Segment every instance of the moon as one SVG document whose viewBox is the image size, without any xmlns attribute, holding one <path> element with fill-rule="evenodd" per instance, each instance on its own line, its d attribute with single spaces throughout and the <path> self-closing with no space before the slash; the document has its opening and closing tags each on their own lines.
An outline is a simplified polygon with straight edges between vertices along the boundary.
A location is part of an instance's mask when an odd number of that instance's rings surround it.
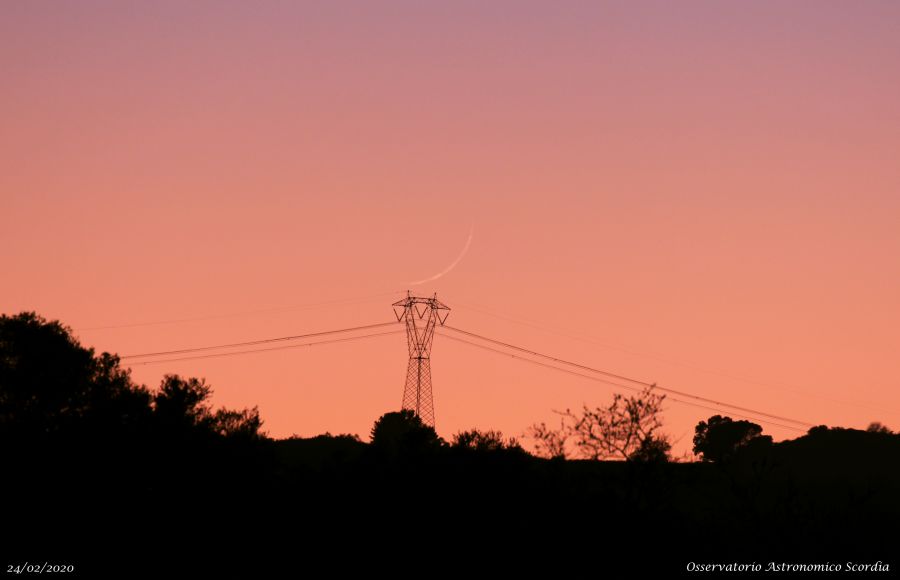
<svg viewBox="0 0 900 580">
<path fill-rule="evenodd" d="M 462 250 L 455 260 L 447 267 L 438 273 L 428 278 L 418 281 L 410 282 L 409 285 L 413 286 L 431 282 L 440 278 L 450 272 L 454 268 L 456 267 L 466 254 L 471 244 L 474 231 L 474 222 L 470 227 L 470 231 L 465 244 Z"/>
</svg>

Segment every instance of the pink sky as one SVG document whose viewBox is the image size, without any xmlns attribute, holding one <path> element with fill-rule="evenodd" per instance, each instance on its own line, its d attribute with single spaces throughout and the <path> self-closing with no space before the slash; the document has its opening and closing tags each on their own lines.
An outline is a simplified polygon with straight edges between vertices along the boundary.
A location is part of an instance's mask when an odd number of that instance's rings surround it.
<svg viewBox="0 0 900 580">
<path fill-rule="evenodd" d="M 19 2 L 0 7 L 2 276 L 0 311 L 33 310 L 71 325 L 85 344 L 124 355 L 311 332 L 392 320 L 391 304 L 412 281 L 427 278 L 452 263 L 475 228 L 469 252 L 450 273 L 419 288 L 454 308 L 447 323 L 540 351 L 692 393 L 819 424 L 864 428 L 873 419 L 900 428 L 900 5 L 896 2 L 345 3 Z M 209 379 L 218 405 L 259 406 L 271 436 L 348 432 L 366 436 L 375 417 L 400 405 L 407 360 L 405 338 L 399 335 L 271 353 L 134 367 L 134 378 L 152 387 L 169 371 Z M 614 389 L 436 337 L 432 361 L 438 433 L 446 437 L 463 428 L 496 428 L 515 436 L 556 409 L 608 403 Z M 712 412 L 671 403 L 665 429 L 687 450 L 694 425 Z M 87 330 L 91 328 L 203 317 L 201 321 Z M 314 304 L 321 306 L 222 317 L 234 313 Z M 776 440 L 798 434 L 766 425 Z"/>
</svg>

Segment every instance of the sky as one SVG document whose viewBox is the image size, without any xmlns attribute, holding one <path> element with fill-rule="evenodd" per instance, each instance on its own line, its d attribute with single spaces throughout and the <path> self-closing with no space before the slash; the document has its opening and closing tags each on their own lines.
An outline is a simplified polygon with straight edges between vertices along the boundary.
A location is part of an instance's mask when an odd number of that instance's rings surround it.
<svg viewBox="0 0 900 580">
<path fill-rule="evenodd" d="M 408 291 L 437 297 L 452 309 L 447 324 L 558 357 L 720 401 L 814 424 L 863 428 L 872 420 L 900 428 L 900 6 L 889 1 L 703 2 L 32 2 L 5 2 L 0 9 L 0 260 L 0 312 L 31 310 L 70 325 L 85 346 L 126 355 L 293 335 L 392 321 L 391 305 Z M 218 406 L 258 407 L 271 436 L 357 433 L 366 438 L 377 416 L 400 407 L 408 354 L 402 333 L 360 340 L 245 355 L 132 366 L 133 379 L 154 388 L 166 373 L 206 377 Z M 534 422 L 558 420 L 552 411 L 609 404 L 616 387 L 547 369 L 437 335 L 431 352 L 437 433 L 447 438 L 463 428 L 496 429 L 518 437 Z M 695 423 L 717 412 L 669 401 L 663 419 L 679 453 L 688 451 Z M 777 441 L 803 432 L 761 423 Z"/>
</svg>

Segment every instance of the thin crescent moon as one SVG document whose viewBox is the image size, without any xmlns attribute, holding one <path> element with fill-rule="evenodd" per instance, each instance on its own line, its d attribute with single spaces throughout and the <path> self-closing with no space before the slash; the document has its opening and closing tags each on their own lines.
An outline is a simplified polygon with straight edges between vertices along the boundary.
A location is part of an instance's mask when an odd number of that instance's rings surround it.
<svg viewBox="0 0 900 580">
<path fill-rule="evenodd" d="M 474 222 L 470 228 L 469 236 L 462 250 L 456 259 L 446 268 L 440 272 L 428 278 L 421 280 L 409 283 L 409 285 L 413 286 L 422 284 L 436 280 L 440 278 L 452 270 L 460 262 L 467 252 L 471 244 L 474 231 Z"/>
</svg>

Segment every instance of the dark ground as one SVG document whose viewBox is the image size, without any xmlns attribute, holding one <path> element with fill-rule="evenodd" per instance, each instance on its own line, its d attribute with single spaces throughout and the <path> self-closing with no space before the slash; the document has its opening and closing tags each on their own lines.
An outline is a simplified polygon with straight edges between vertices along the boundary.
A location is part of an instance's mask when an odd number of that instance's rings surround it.
<svg viewBox="0 0 900 580">
<path fill-rule="evenodd" d="M 459 448 L 385 450 L 344 436 L 236 443 L 183 441 L 163 447 L 148 441 L 73 441 L 19 453 L 7 447 L 4 482 L 4 566 L 18 562 L 74 562 L 80 577 L 186 576 L 191 577 L 304 577 L 313 571 L 331 578 L 388 571 L 392 576 L 532 576 L 547 571 L 550 577 L 665 577 L 714 574 L 685 571 L 688 563 L 839 563 L 889 562 L 890 574 L 855 573 L 886 578 L 897 574 L 900 511 L 900 435 L 820 429 L 810 435 L 774 446 L 761 455 L 739 457 L 725 466 L 703 463 L 669 464 L 544 460 L 510 449 L 482 452 Z"/>
</svg>

